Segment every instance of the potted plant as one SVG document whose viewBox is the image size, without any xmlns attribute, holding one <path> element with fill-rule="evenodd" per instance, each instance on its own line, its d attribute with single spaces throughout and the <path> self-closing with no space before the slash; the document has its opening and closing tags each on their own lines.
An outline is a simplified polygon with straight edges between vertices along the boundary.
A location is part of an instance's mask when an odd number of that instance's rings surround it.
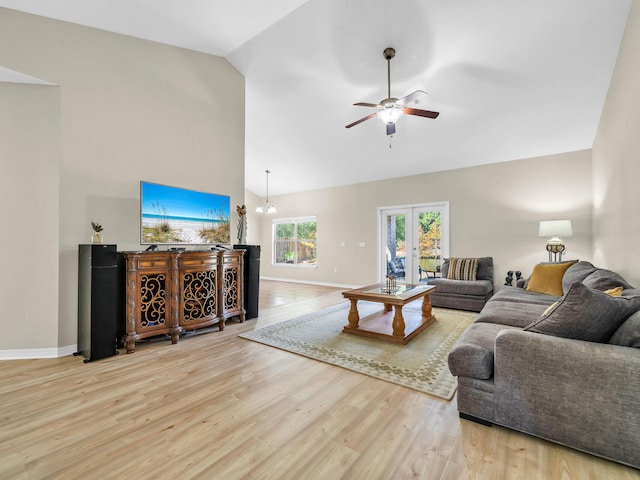
<svg viewBox="0 0 640 480">
<path fill-rule="evenodd" d="M 93 231 L 92 238 L 92 243 L 103 243 L 103 237 L 101 231 L 102 233 L 103 228 L 99 223 L 92 221 L 91 222 L 91 226 Z"/>
</svg>

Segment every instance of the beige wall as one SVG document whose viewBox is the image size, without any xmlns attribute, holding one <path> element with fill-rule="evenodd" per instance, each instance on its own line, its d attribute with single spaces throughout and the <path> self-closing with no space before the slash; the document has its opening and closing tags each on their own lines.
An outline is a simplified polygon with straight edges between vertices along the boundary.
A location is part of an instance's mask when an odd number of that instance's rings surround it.
<svg viewBox="0 0 640 480">
<path fill-rule="evenodd" d="M 594 257 L 599 264 L 619 272 L 633 285 L 640 287 L 640 191 L 638 181 L 640 174 L 640 81 L 640 2 L 634 1 L 632 7 L 593 149 L 594 205 Z"/>
<path fill-rule="evenodd" d="M 55 244 L 59 263 L 59 311 L 51 312 L 51 301 L 40 304 L 41 297 L 25 293 L 12 300 L 23 304 L 36 303 L 33 310 L 44 311 L 57 327 L 56 339 L 50 331 L 34 328 L 35 319 L 14 321 L 18 331 L 0 341 L 0 350 L 57 346 L 61 349 L 73 348 L 77 339 L 77 244 L 90 242 L 90 220 L 103 224 L 105 243 L 116 243 L 121 250 L 139 249 L 139 181 L 144 180 L 230 195 L 232 206 L 244 202 L 244 79 L 226 60 L 217 57 L 0 8 L 0 65 L 59 85 L 59 114 L 52 122 L 60 130 L 59 168 L 40 179 L 42 189 L 59 191 L 59 201 L 54 204 L 59 214 L 59 233 L 36 246 L 18 239 L 14 244 L 16 258 L 33 258 L 23 267 L 36 272 L 46 250 Z M 22 187 L 26 178 L 42 165 L 17 144 L 9 147 L 20 154 L 10 160 L 16 169 L 9 181 Z M 32 198 L 28 189 L 20 187 L 11 204 L 21 206 Z M 23 133 L 27 138 L 35 128 L 26 121 Z M 0 91 L 11 97 L 7 86 L 0 84 Z"/>
<path fill-rule="evenodd" d="M 5 332 L 0 338 L 0 350 L 21 349 L 56 350 L 58 333 L 58 260 L 59 230 L 60 106 L 60 90 L 56 87 L 0 83 L 0 203 L 2 210 L 2 224 L 0 238 L 0 250 L 4 252 L 2 274 L 0 278 L 0 302 Z"/>
<path fill-rule="evenodd" d="M 568 257 L 591 260 L 592 235 L 591 178 L 591 151 L 583 151 L 495 164 L 287 195 L 269 197 L 279 210 L 273 217 L 250 214 L 249 220 L 260 221 L 263 252 L 261 270 L 262 277 L 343 285 L 361 285 L 377 281 L 379 245 L 377 227 L 378 207 L 445 201 L 450 203 L 450 256 L 494 256 L 496 287 L 502 284 L 508 270 L 521 270 L 526 276 L 537 262 L 547 260 L 546 239 L 537 237 L 539 220 L 571 219 L 575 236 L 566 239 Z M 317 215 L 318 225 L 318 268 L 312 270 L 270 265 L 271 218 Z M 365 249 L 357 246 L 365 241 Z"/>
</svg>

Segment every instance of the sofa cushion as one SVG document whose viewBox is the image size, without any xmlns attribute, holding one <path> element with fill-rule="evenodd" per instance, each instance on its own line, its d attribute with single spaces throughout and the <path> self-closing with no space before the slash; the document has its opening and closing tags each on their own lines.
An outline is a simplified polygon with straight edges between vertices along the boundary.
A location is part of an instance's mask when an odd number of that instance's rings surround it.
<svg viewBox="0 0 640 480">
<path fill-rule="evenodd" d="M 490 379 L 493 375 L 494 355 L 495 339 L 498 333 L 506 328 L 514 328 L 503 325 L 484 323 L 474 323 L 468 327 L 455 344 L 448 356 L 449 368 L 453 376 L 458 376 L 469 377 L 479 379 Z"/>
<path fill-rule="evenodd" d="M 436 286 L 436 292 L 441 293 L 448 293 L 466 295 L 486 296 L 487 294 L 492 292 L 493 286 L 492 282 L 485 280 L 466 281 L 460 280 L 454 280 L 437 278 L 435 279 L 430 279 L 428 284 Z"/>
<path fill-rule="evenodd" d="M 474 322 L 478 323 L 489 323 L 505 325 L 523 328 L 529 325 L 540 317 L 545 310 L 554 300 L 558 300 L 559 297 L 548 297 L 548 303 L 543 303 L 539 304 L 533 303 L 521 303 L 510 301 L 496 301 L 494 296 L 484 307 Z"/>
<path fill-rule="evenodd" d="M 608 341 L 621 324 L 634 312 L 640 309 L 640 296 L 630 297 L 614 297 L 599 291 L 591 289 L 579 282 L 574 282 L 565 296 L 552 308 L 547 311 L 537 320 L 527 326 L 524 330 L 539 333 L 594 342 L 604 342 Z"/>
<path fill-rule="evenodd" d="M 567 269 L 574 264 L 571 262 L 560 262 L 558 263 L 542 263 L 535 265 L 534 269 L 527 285 L 526 290 L 541 293 L 557 296 L 563 295 L 562 279 Z"/>
<path fill-rule="evenodd" d="M 586 277 L 582 282 L 587 287 L 598 290 L 603 291 L 620 286 L 627 289 L 632 287 L 622 276 L 610 270 L 602 269 L 597 269 Z"/>
<path fill-rule="evenodd" d="M 572 283 L 576 282 L 582 282 L 586 277 L 598 269 L 595 266 L 589 262 L 585 261 L 578 261 L 569 267 L 566 271 L 562 279 L 563 294 L 567 292 Z"/>
<path fill-rule="evenodd" d="M 549 295 L 531 291 L 528 291 L 523 288 L 517 287 L 510 287 L 506 286 L 499 289 L 497 293 L 493 297 L 493 301 L 508 301 L 520 303 L 529 303 L 546 305 L 550 305 L 560 297 L 558 296 L 549 296 Z"/>
<path fill-rule="evenodd" d="M 475 258 L 451 258 L 447 275 L 447 279 L 457 280 L 472 281 L 476 281 L 476 276 L 478 264 L 478 260 Z"/>
<path fill-rule="evenodd" d="M 608 343 L 623 346 L 640 348 L 640 311 L 636 311 L 629 317 L 624 322 L 615 332 Z"/>
</svg>

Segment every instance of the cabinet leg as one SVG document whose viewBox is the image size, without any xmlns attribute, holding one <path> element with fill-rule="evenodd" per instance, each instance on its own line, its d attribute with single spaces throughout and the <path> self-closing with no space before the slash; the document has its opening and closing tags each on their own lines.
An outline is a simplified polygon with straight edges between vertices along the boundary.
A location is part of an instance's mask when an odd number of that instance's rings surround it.
<svg viewBox="0 0 640 480">
<path fill-rule="evenodd" d="M 171 329 L 170 333 L 171 339 L 171 343 L 173 344 L 177 344 L 179 337 L 180 333 L 180 329 L 178 328 L 174 328 L 176 329 Z"/>
</svg>

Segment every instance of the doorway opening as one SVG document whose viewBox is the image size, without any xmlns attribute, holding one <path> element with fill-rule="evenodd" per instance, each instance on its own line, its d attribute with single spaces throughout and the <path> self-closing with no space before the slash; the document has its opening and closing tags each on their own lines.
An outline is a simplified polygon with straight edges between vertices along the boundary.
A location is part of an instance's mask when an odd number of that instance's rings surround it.
<svg viewBox="0 0 640 480">
<path fill-rule="evenodd" d="M 394 207 L 383 207 L 379 209 L 380 253 L 379 281 L 383 282 L 388 274 L 396 277 L 398 282 L 410 284 L 426 283 L 431 278 L 439 276 L 443 258 L 447 258 L 449 254 L 449 206 L 448 202 L 431 203 Z"/>
</svg>

